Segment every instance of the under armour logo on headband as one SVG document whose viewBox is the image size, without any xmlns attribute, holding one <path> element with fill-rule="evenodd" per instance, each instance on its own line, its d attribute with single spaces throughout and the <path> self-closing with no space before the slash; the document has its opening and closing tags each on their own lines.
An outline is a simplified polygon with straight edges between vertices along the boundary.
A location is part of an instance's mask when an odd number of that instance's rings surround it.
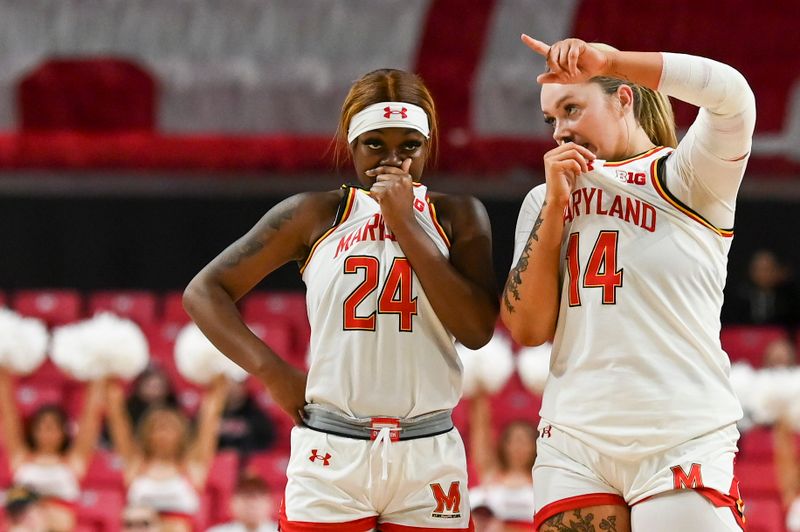
<svg viewBox="0 0 800 532">
<path fill-rule="evenodd" d="M 401 118 L 406 119 L 407 117 L 407 108 L 403 107 L 399 110 L 393 110 L 388 106 L 384 108 L 385 113 L 383 114 L 384 118 L 390 118 L 394 115 L 400 115 Z"/>
</svg>

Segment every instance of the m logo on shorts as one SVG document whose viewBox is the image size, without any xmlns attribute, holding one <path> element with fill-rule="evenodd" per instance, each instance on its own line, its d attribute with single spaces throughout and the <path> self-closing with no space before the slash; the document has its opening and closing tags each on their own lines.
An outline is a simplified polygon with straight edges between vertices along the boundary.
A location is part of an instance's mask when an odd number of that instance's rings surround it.
<svg viewBox="0 0 800 532">
<path fill-rule="evenodd" d="M 672 466 L 674 489 L 693 489 L 703 487 L 703 483 L 701 469 L 701 464 L 693 463 L 691 467 L 688 476 L 681 466 Z"/>
<path fill-rule="evenodd" d="M 461 517 L 460 508 L 461 497 L 460 490 L 460 481 L 455 481 L 451 483 L 447 494 L 446 495 L 440 483 L 430 484 L 430 486 L 436 503 L 436 507 L 431 515 L 434 518 L 443 518 L 448 519 Z"/>
</svg>

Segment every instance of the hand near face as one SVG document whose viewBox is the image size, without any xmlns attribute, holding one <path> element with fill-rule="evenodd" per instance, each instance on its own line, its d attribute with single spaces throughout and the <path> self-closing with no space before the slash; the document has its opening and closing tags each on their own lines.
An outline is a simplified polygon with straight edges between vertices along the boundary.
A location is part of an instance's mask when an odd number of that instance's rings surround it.
<svg viewBox="0 0 800 532">
<path fill-rule="evenodd" d="M 371 196 L 378 202 L 387 227 L 397 227 L 403 222 L 413 218 L 413 207 L 414 197 L 412 176 L 408 173 L 412 162 L 412 158 L 407 158 L 402 163 L 400 168 L 389 166 L 381 166 L 367 172 L 368 175 L 376 176 L 376 180 L 370 189 Z"/>
<path fill-rule="evenodd" d="M 520 37 L 526 46 L 546 59 L 548 71 L 536 77 L 538 83 L 557 83 L 562 84 L 581 83 L 587 81 L 593 77 L 605 75 L 609 68 L 611 60 L 609 52 L 604 51 L 581 40 L 573 38 L 559 41 L 552 45 L 548 45 L 524 34 Z"/>
<path fill-rule="evenodd" d="M 572 193 L 576 178 L 581 174 L 589 171 L 591 163 L 595 158 L 594 154 L 583 146 L 570 142 L 561 145 L 546 153 L 544 157 L 545 175 L 547 187 L 547 202 L 562 205 L 566 205 Z"/>
</svg>

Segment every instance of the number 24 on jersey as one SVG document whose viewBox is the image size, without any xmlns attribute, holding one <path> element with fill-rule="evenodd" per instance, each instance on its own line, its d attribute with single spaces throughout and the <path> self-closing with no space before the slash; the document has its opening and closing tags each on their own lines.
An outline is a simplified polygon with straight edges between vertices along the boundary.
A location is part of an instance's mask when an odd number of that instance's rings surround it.
<svg viewBox="0 0 800 532">
<path fill-rule="evenodd" d="M 417 297 L 412 297 L 413 273 L 410 263 L 406 257 L 395 257 L 390 268 L 377 301 L 377 308 L 366 316 L 357 316 L 357 309 L 365 299 L 379 287 L 380 264 L 377 258 L 372 256 L 348 256 L 344 263 L 344 274 L 364 274 L 364 279 L 344 301 L 343 329 L 350 330 L 375 331 L 377 314 L 398 314 L 399 330 L 403 332 L 412 332 L 412 317 L 417 314 Z"/>
</svg>

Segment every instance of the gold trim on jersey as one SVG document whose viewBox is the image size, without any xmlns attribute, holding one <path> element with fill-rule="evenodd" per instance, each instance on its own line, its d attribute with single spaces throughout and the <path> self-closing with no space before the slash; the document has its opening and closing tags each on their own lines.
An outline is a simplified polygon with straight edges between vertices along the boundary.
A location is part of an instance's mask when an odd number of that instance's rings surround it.
<svg viewBox="0 0 800 532">
<path fill-rule="evenodd" d="M 640 159 L 645 158 L 657 152 L 666 148 L 665 146 L 657 146 L 645 152 L 627 159 L 621 160 L 622 161 L 605 162 L 604 165 L 606 167 L 614 167 L 629 163 Z"/>
<path fill-rule="evenodd" d="M 440 224 L 437 216 L 435 207 L 433 203 L 426 194 L 426 201 L 427 201 L 431 217 L 434 225 L 437 231 L 444 241 L 445 244 L 448 249 L 451 247 L 451 243 L 449 239 L 444 230 Z"/>
<path fill-rule="evenodd" d="M 300 269 L 301 276 L 309 263 L 314 253 L 320 244 L 337 228 L 348 218 L 352 210 L 353 205 L 355 201 L 355 196 L 358 189 L 354 187 L 348 187 L 348 190 L 344 209 L 337 213 L 336 219 L 331 227 L 316 240 L 311 249 L 305 261 Z"/>
<path fill-rule="evenodd" d="M 733 237 L 734 233 L 733 229 L 726 229 L 718 228 L 707 220 L 701 215 L 683 203 L 668 190 L 665 183 L 662 182 L 663 174 L 658 173 L 662 162 L 666 160 L 666 156 L 655 160 L 651 164 L 651 171 L 652 181 L 656 190 L 661 197 L 681 212 L 702 225 L 710 229 L 720 236 L 725 238 L 729 238 Z"/>
</svg>

